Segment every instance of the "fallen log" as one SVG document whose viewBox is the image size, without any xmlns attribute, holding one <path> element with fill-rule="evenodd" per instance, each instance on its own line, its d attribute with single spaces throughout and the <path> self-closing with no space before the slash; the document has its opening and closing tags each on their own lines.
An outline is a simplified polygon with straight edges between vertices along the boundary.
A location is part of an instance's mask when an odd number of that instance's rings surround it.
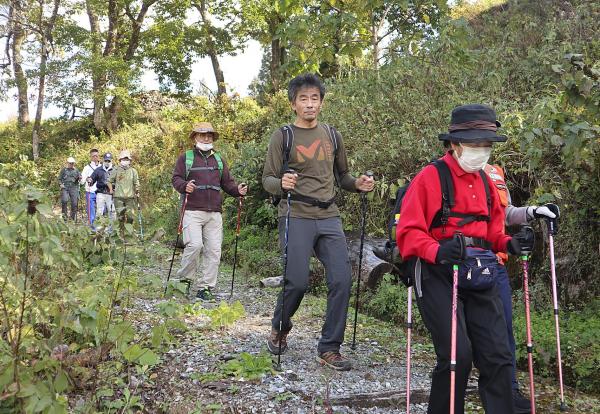
<svg viewBox="0 0 600 414">
<path fill-rule="evenodd" d="M 261 288 L 274 288 L 281 287 L 283 283 L 283 276 L 277 276 L 275 277 L 269 277 L 261 279 L 259 283 Z"/>
<path fill-rule="evenodd" d="M 387 239 L 381 238 L 365 237 L 363 251 L 363 256 L 361 274 L 361 285 L 366 289 L 376 289 L 383 277 L 384 273 L 391 273 L 394 268 L 391 264 L 378 258 L 373 252 L 373 249 L 384 245 Z M 348 246 L 353 278 L 358 274 L 360 246 L 360 239 L 353 238 L 348 240 Z"/>
</svg>

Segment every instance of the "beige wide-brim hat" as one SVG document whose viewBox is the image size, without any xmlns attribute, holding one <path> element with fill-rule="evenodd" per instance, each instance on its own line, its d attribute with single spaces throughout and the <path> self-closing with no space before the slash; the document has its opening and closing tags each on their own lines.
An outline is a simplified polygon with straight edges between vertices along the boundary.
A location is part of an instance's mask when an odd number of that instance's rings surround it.
<svg viewBox="0 0 600 414">
<path fill-rule="evenodd" d="M 77 161 L 72 157 L 68 157 L 67 159 L 67 163 L 74 163 Z"/>
<path fill-rule="evenodd" d="M 129 150 L 122 150 L 119 155 L 119 160 L 126 158 L 132 159 L 131 158 L 131 154 Z"/>
<path fill-rule="evenodd" d="M 213 135 L 213 141 L 216 141 L 218 139 L 219 135 L 214 129 L 211 123 L 209 122 L 202 122 L 195 124 L 189 136 L 190 139 L 194 139 L 193 138 L 196 133 L 212 133 Z"/>
</svg>

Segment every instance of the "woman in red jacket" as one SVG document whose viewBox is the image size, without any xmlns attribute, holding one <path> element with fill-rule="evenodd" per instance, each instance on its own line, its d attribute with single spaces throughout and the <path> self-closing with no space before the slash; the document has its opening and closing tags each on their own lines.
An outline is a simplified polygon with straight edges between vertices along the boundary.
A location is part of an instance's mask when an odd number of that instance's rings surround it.
<svg viewBox="0 0 600 414">
<path fill-rule="evenodd" d="M 460 263 L 457 314 L 457 342 L 455 414 L 464 414 L 464 395 L 472 364 L 479 369 L 479 394 L 487 414 L 513 414 L 511 382 L 512 357 L 509 349 L 502 305 L 494 280 L 497 269 L 496 252 L 521 253 L 521 247 L 529 247 L 533 242 L 521 234 L 512 238 L 504 233 L 504 209 L 487 175 L 482 171 L 490 156 L 493 142 L 505 141 L 507 137 L 497 135 L 496 130 L 500 126 L 493 109 L 484 105 L 473 104 L 456 107 L 452 113 L 449 133 L 440 135 L 440 140 L 450 142 L 451 149 L 439 160 L 423 169 L 412 181 L 403 200 L 397 231 L 397 243 L 401 256 L 414 266 L 414 276 L 418 306 L 424 322 L 431 334 L 437 357 L 437 364 L 433 374 L 428 410 L 430 414 L 448 414 L 450 404 L 452 265 Z M 465 236 L 468 257 L 467 261 L 458 238 L 453 237 L 457 231 Z"/>
</svg>

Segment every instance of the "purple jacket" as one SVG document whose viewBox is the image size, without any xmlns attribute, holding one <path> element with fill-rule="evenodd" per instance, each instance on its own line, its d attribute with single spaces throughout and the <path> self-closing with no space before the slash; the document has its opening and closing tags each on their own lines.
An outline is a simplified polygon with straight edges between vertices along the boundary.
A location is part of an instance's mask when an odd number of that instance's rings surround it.
<svg viewBox="0 0 600 414">
<path fill-rule="evenodd" d="M 213 151 L 206 153 L 202 153 L 198 149 L 194 149 L 194 160 L 188 177 L 186 179 L 185 152 L 178 158 L 173 172 L 172 181 L 173 187 L 180 193 L 185 194 L 185 188 L 188 182 L 193 179 L 196 186 L 203 186 L 207 185 L 221 188 L 225 192 L 234 197 L 240 196 L 236 183 L 232 177 L 225 161 L 222 159 L 223 164 L 222 177 L 218 168 L 218 164 Z M 199 211 L 218 212 L 222 212 L 222 192 L 214 189 L 196 189 L 194 192 L 189 194 L 187 203 L 186 210 Z M 214 169 L 192 170 L 199 167 L 211 167 Z"/>
</svg>

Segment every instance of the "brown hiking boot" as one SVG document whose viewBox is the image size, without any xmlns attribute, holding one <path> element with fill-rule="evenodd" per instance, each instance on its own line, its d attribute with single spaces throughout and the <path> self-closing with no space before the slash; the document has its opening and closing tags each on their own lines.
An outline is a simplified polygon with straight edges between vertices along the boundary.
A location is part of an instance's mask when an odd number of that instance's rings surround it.
<svg viewBox="0 0 600 414">
<path fill-rule="evenodd" d="M 349 360 L 336 351 L 328 351 L 330 352 L 319 353 L 317 359 L 320 364 L 327 366 L 335 370 L 342 371 L 346 371 L 351 370 L 352 366 Z"/>
<path fill-rule="evenodd" d="M 279 331 L 273 328 L 269 337 L 267 340 L 267 347 L 270 353 L 274 355 L 278 355 L 280 351 L 279 346 L 279 342 L 281 338 L 281 354 L 285 353 L 287 349 L 287 335 L 290 333 L 285 331 L 280 335 Z"/>
</svg>

